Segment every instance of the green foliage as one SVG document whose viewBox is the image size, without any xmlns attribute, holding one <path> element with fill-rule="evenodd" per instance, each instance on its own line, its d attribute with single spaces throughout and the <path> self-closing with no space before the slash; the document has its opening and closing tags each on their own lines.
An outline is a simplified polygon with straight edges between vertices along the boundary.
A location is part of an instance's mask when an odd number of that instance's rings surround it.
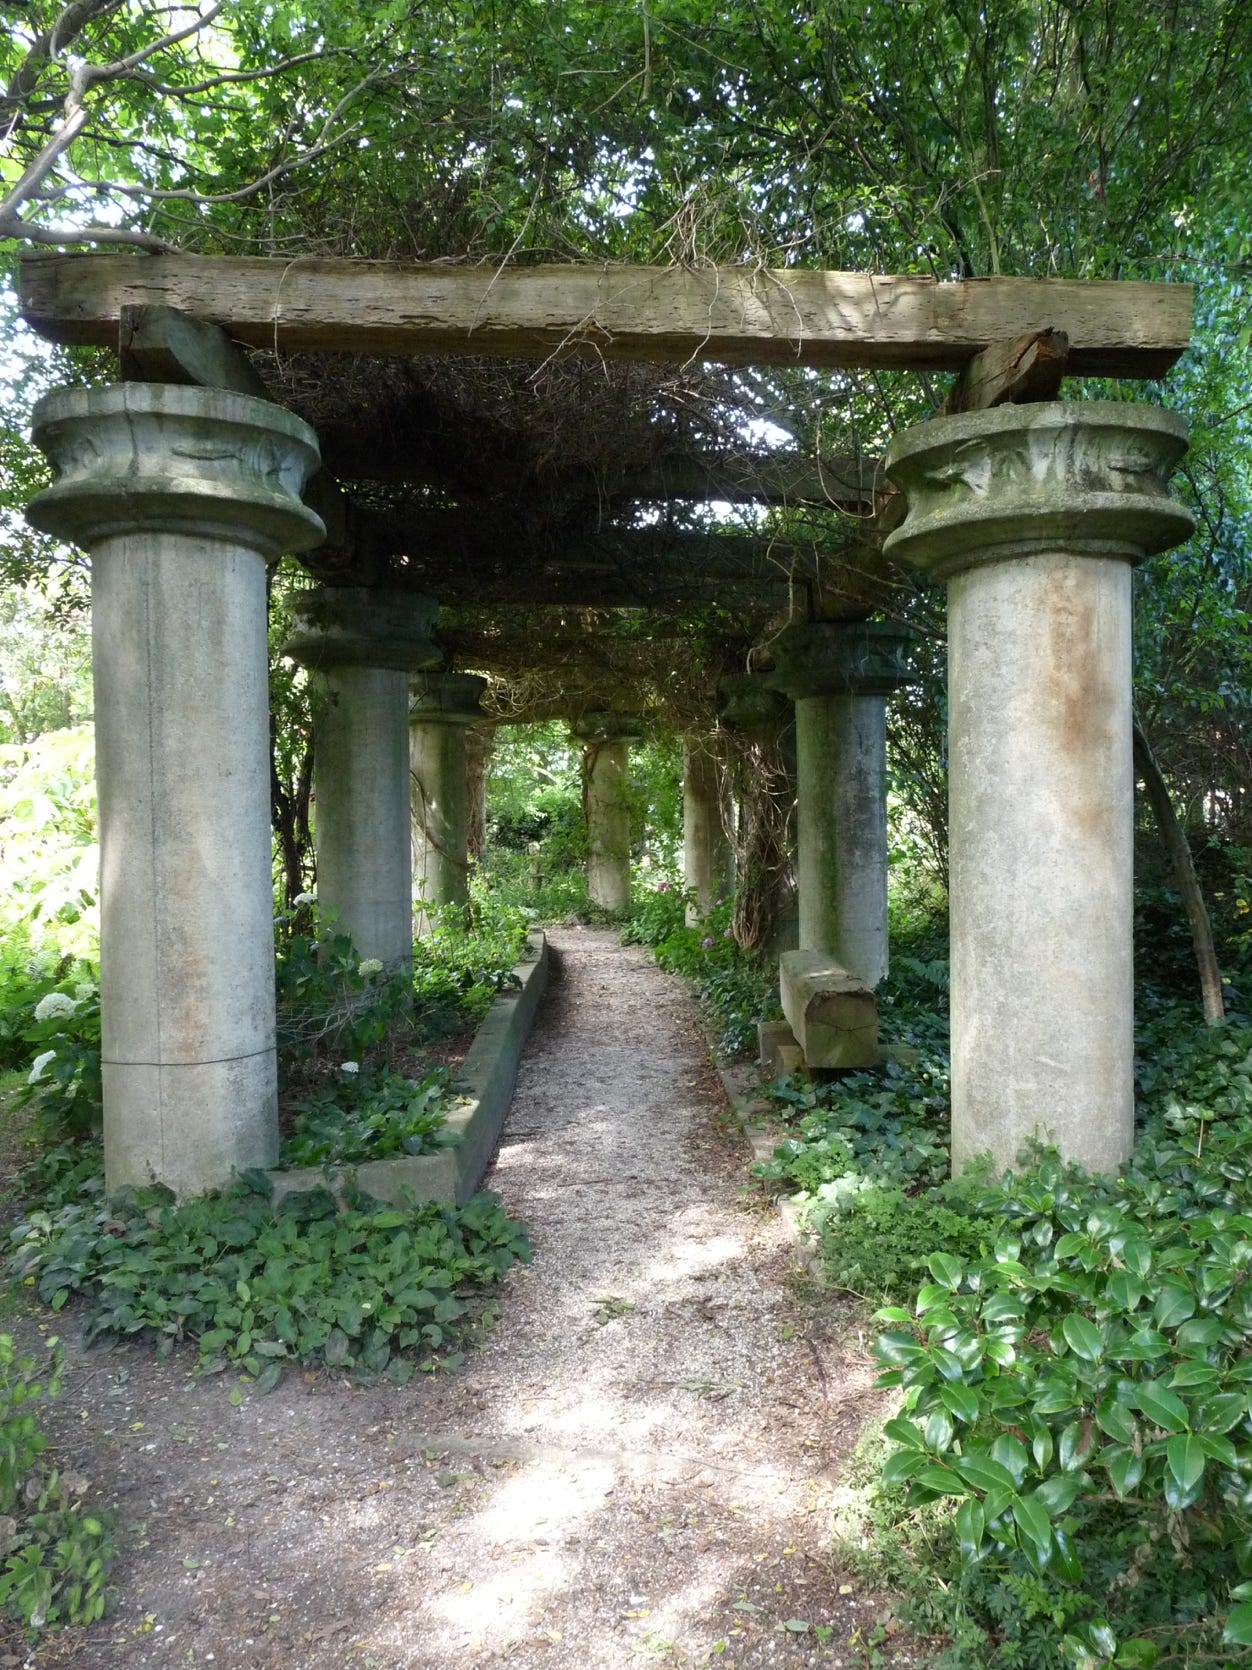
<svg viewBox="0 0 1252 1670">
<path fill-rule="evenodd" d="M 90 636 L 77 616 L 55 621 L 41 595 L 32 587 L 13 588 L 0 592 L 0 740 L 8 745 L 26 745 L 44 733 L 74 728 L 90 717 L 92 702 Z"/>
<path fill-rule="evenodd" d="M 818 1184 L 817 1197 L 822 1204 L 808 1214 L 809 1226 L 818 1230 L 824 1271 L 832 1286 L 879 1302 L 888 1297 L 911 1297 L 927 1276 L 930 1258 L 936 1246 L 973 1259 L 993 1239 L 997 1221 L 981 1207 L 976 1185 L 963 1177 L 911 1195 L 902 1187 L 872 1182 L 870 1173 L 855 1171 L 850 1155 L 844 1190 L 831 1189 L 831 1198 L 821 1195 L 825 1184 Z"/>
<path fill-rule="evenodd" d="M 661 879 L 649 885 L 639 885 L 633 889 L 630 915 L 621 930 L 621 942 L 641 944 L 656 948 L 686 932 L 686 912 L 691 896 L 673 879 Z"/>
<path fill-rule="evenodd" d="M 33 1106 L 41 1132 L 53 1141 L 68 1136 L 79 1138 L 99 1132 L 102 1110 L 101 1039 L 100 999 L 97 981 L 92 977 L 77 981 L 69 991 L 63 984 L 47 990 L 28 1013 L 21 1037 L 26 1050 L 32 1058 L 27 1081 L 13 1098 L 16 1106 Z"/>
<path fill-rule="evenodd" d="M 55 1212 L 72 1202 L 97 1202 L 103 1197 L 103 1140 L 101 1134 L 86 1138 L 75 1138 L 45 1146 L 41 1143 L 20 1171 L 14 1192 L 28 1210 Z"/>
<path fill-rule="evenodd" d="M 0 930 L 21 932 L 36 949 L 46 949 L 51 956 L 96 957 L 98 942 L 98 896 L 93 729 L 87 724 L 69 730 L 48 731 L 28 743 L 0 746 Z"/>
<path fill-rule="evenodd" d="M 409 1027 L 413 1018 L 410 984 L 406 973 L 389 974 L 376 959 L 361 959 L 347 935 L 320 921 L 313 903 L 299 904 L 293 931 L 280 938 L 277 947 L 276 988 L 280 1080 L 307 1069 L 314 1060 L 349 1057 L 359 1062 L 377 1049 L 393 1030 Z"/>
<path fill-rule="evenodd" d="M 803 1074 L 777 1081 L 765 1091 L 778 1114 L 795 1127 L 767 1161 L 753 1167 L 754 1174 L 771 1185 L 811 1198 L 814 1224 L 823 1221 L 827 1212 L 847 1210 L 852 1197 L 869 1184 L 912 1190 L 940 1184 L 947 1175 L 949 1088 L 946 1049 L 932 1037 L 924 1048 L 916 1022 L 911 1033 L 920 1040 L 907 1046 L 907 1059 L 889 1059 L 879 1071 L 844 1074 L 837 1080 L 816 1084 Z"/>
<path fill-rule="evenodd" d="M 82 1498 L 89 1484 L 85 1478 L 49 1463 L 47 1442 L 32 1408 L 42 1399 L 56 1397 L 60 1389 L 61 1355 L 56 1340 L 49 1341 L 49 1360 L 42 1371 L 31 1356 L 17 1356 L 11 1336 L 0 1333 L 0 1605 L 34 1632 L 47 1625 L 91 1623 L 104 1612 L 106 1571 L 113 1552 L 107 1516 L 86 1510 Z"/>
<path fill-rule="evenodd" d="M 943 1503 L 950 1509 L 963 1606 L 1007 1643 L 991 1664 L 1231 1664 L 1244 1661 L 1247 1579 L 1252 1578 L 1252 1393 L 1252 1160 L 1252 1028 L 1239 1023 L 1178 1033 L 1179 1011 L 1160 1008 L 1148 1022 L 1158 1046 L 1173 1033 L 1173 1048 L 1140 1074 L 1148 1125 L 1129 1167 L 1117 1178 L 1091 1177 L 1045 1152 L 1025 1170 L 967 1196 L 981 1221 L 977 1240 L 939 1241 L 911 1306 L 882 1310 L 882 1384 L 902 1387 L 905 1407 L 885 1428 L 895 1447 L 883 1468 L 886 1485 L 904 1488 L 906 1507 Z"/>
<path fill-rule="evenodd" d="M 395 1156 L 431 1154 L 455 1140 L 446 1129 L 446 1113 L 455 1100 L 448 1068 L 439 1066 L 418 1081 L 397 1072 L 375 1074 L 353 1062 L 340 1067 L 334 1082 L 324 1084 L 297 1102 L 293 1132 L 283 1141 L 279 1164 L 286 1168 L 326 1165 L 348 1165 Z"/>
<path fill-rule="evenodd" d="M 530 726 L 497 726 L 488 772 L 488 837 L 491 847 L 517 853 L 530 852 L 537 842 L 542 847 L 545 869 L 556 871 L 582 863 L 586 852 L 579 769 L 580 752 L 565 726 L 552 722 Z"/>
<path fill-rule="evenodd" d="M 449 1365 L 481 1317 L 478 1295 L 529 1253 L 524 1228 L 504 1214 L 496 1196 L 483 1192 L 462 1207 L 384 1208 L 364 1198 L 341 1212 L 325 1189 L 288 1196 L 274 1209 L 268 1177 L 254 1172 L 222 1195 L 175 1203 L 165 1188 L 121 1191 L 106 1203 L 84 1201 L 27 1215 L 12 1231 L 14 1272 L 56 1310 L 77 1294 L 88 1300 L 86 1336 L 146 1334 L 164 1355 L 181 1339 L 197 1341 L 203 1371 L 236 1365 L 268 1391 L 290 1361 L 389 1376 L 400 1384 L 419 1366 Z"/>
</svg>

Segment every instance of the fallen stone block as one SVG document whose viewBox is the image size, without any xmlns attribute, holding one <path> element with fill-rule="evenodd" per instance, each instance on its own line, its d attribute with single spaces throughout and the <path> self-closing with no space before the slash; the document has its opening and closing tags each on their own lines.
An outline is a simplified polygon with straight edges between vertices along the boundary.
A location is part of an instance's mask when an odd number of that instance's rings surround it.
<svg viewBox="0 0 1252 1670">
<path fill-rule="evenodd" d="M 879 1066 L 876 997 L 861 978 L 852 974 L 826 954 L 808 951 L 785 952 L 780 960 L 780 989 L 783 1010 L 808 1068 L 842 1069 L 847 1070 Z"/>
</svg>

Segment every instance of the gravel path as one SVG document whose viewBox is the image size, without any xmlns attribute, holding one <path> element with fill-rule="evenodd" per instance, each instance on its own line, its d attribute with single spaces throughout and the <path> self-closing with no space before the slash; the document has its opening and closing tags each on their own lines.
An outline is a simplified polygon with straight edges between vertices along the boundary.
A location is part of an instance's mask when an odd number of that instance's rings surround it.
<svg viewBox="0 0 1252 1670">
<path fill-rule="evenodd" d="M 10 1663 L 96 1666 L 197 1664 L 242 1667 L 588 1670 L 651 1663 L 761 1667 L 868 1665 L 864 1643 L 887 1607 L 830 1559 L 831 1511 L 849 1451 L 875 1402 L 871 1366 L 828 1302 L 817 1312 L 792 1290 L 789 1252 L 778 1219 L 743 1191 L 744 1141 L 717 1119 L 722 1096 L 684 988 L 605 930 L 565 929 L 551 933 L 559 971 L 528 1050 L 491 1185 L 531 1228 L 535 1263 L 510 1277 L 498 1328 L 459 1374 L 402 1388 L 353 1386 L 312 1376 L 232 1408 L 223 1382 L 189 1382 L 185 1363 L 157 1367 L 138 1349 L 76 1357 L 58 1412 L 57 1443 L 119 1503 L 119 1603 L 105 1623 Z"/>
</svg>

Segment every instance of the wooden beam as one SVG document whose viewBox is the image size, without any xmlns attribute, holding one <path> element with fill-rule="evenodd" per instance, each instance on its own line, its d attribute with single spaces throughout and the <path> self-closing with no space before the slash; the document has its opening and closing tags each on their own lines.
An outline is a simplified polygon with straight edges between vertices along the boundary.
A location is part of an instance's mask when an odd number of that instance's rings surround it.
<svg viewBox="0 0 1252 1670">
<path fill-rule="evenodd" d="M 121 309 L 118 342 L 121 379 L 214 387 L 267 400 L 272 396 L 246 354 L 221 327 L 162 305 L 126 305 Z"/>
<path fill-rule="evenodd" d="M 319 349 L 379 354 L 461 353 L 535 357 L 569 350 L 610 358 L 830 367 L 956 369 L 991 344 L 1051 329 L 1067 332 L 1072 372 L 1143 378 L 1163 374 L 1189 342 L 1193 290 L 1184 284 L 991 278 L 942 283 L 925 278 L 813 271 L 575 265 L 507 268 L 321 260 L 57 253 L 22 256 L 19 283 L 22 314 L 34 328 L 55 341 L 113 346 L 124 306 L 161 304 L 219 324 L 240 343 L 272 350 Z"/>
<path fill-rule="evenodd" d="M 957 376 L 942 409 L 945 414 L 989 409 L 1002 404 L 1055 400 L 1069 368 L 1069 340 L 1063 330 L 1050 330 L 1023 336 L 1011 342 L 994 343 L 972 358 Z"/>
</svg>

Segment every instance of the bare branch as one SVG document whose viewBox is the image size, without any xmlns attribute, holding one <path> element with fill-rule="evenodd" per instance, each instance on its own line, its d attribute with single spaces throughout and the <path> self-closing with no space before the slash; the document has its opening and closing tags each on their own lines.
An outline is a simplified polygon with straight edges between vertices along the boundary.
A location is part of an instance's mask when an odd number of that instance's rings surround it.
<svg viewBox="0 0 1252 1670">
<path fill-rule="evenodd" d="M 150 72 L 139 68 L 131 72 L 128 78 L 140 82 L 161 96 L 180 99 L 193 98 L 223 85 L 249 83 L 284 73 L 304 63 L 322 58 L 324 54 L 319 50 L 312 50 L 292 57 L 265 69 L 225 72 L 195 84 L 182 85 L 163 82 Z"/>
<path fill-rule="evenodd" d="M 106 65 L 87 66 L 86 71 L 88 86 L 104 81 L 120 79 L 158 52 L 202 31 L 225 9 L 226 0 L 217 0 L 204 14 L 198 14 L 194 21 L 180 29 L 168 32 L 157 40 L 129 55 Z"/>
<path fill-rule="evenodd" d="M 59 246 L 86 242 L 120 245 L 137 248 L 153 253 L 179 253 L 177 246 L 138 229 L 107 226 L 92 223 L 84 227 L 55 226 L 45 227 L 26 221 L 15 213 L 0 217 L 0 240 L 14 239 L 38 244 Z"/>
<path fill-rule="evenodd" d="M 26 56 L 13 75 L 0 101 L 0 130 L 5 141 L 9 140 L 21 125 L 24 111 L 45 67 L 74 42 L 89 24 L 121 8 L 124 0 L 71 0 L 50 28 L 32 41 Z"/>
<path fill-rule="evenodd" d="M 66 118 L 50 137 L 14 187 L 0 202 L 0 224 L 12 216 L 21 203 L 34 196 L 60 156 L 79 134 L 89 119 L 91 113 L 80 103 Z"/>
</svg>

